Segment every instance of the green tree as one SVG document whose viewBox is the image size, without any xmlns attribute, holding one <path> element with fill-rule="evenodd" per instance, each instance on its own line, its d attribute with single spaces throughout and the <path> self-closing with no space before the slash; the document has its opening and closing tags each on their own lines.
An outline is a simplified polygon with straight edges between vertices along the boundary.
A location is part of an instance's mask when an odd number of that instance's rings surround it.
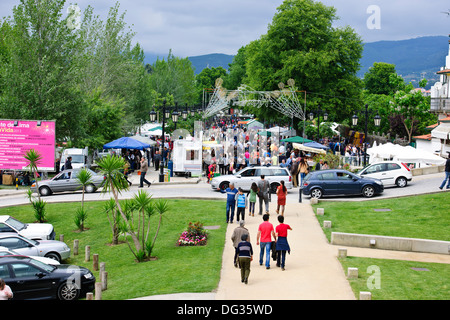
<svg viewBox="0 0 450 320">
<path fill-rule="evenodd" d="M 195 80 L 194 71 L 192 67 L 192 64 L 188 58 L 182 59 L 174 56 L 170 50 L 167 60 L 157 60 L 152 66 L 152 71 L 149 78 L 149 85 L 151 90 L 153 90 L 162 96 L 172 95 L 175 103 L 176 101 L 179 105 L 183 105 L 187 104 L 190 105 L 194 104 L 196 99 Z"/>
<path fill-rule="evenodd" d="M 411 83 L 407 84 L 404 81 L 400 76 L 394 74 L 390 76 L 390 82 L 393 87 L 399 88 L 395 93 L 391 95 L 390 106 L 391 106 L 390 110 L 392 115 L 397 115 L 404 127 L 409 143 L 411 142 L 411 138 L 420 123 L 425 126 L 433 123 L 436 119 L 431 120 L 429 117 L 430 103 L 430 98 L 423 95 L 421 91 L 415 89 Z M 428 81 L 424 79 L 419 82 L 419 88 L 424 88 Z"/>
<path fill-rule="evenodd" d="M 277 9 L 272 21 L 268 28 L 268 32 L 252 42 L 246 48 L 246 83 L 256 90 L 277 90 L 279 82 L 285 82 L 291 78 L 295 80 L 295 84 L 300 90 L 307 91 L 308 107 L 312 110 L 319 104 L 337 121 L 350 117 L 354 109 L 362 105 L 361 93 L 362 81 L 356 77 L 356 72 L 360 69 L 359 61 L 362 55 L 363 47 L 361 38 L 349 27 L 333 28 L 333 23 L 337 20 L 336 9 L 311 0 L 286 0 Z M 273 112 L 267 112 L 262 108 L 254 112 L 258 114 L 262 113 L 267 117 L 271 116 Z M 299 120 L 294 118 L 294 128 Z"/>
<path fill-rule="evenodd" d="M 12 18 L 5 19 L 11 28 L 7 33 L 3 42 L 9 54 L 7 63 L 0 68 L 0 79 L 8 79 L 3 82 L 3 94 L 0 103 L 0 111 L 3 117 L 21 119 L 53 119 L 57 121 L 57 139 L 68 136 L 77 138 L 80 134 L 84 105 L 74 81 L 76 73 L 68 57 L 73 57 L 78 49 L 79 43 L 76 32 L 67 27 L 67 18 L 63 19 L 62 14 L 65 2 L 64 0 L 43 0 L 39 1 L 21 0 L 19 5 L 14 7 Z"/>
<path fill-rule="evenodd" d="M 197 102 L 198 104 L 202 103 L 203 95 L 203 89 L 214 89 L 215 85 L 216 79 L 226 77 L 227 71 L 222 67 L 217 67 L 215 68 L 207 68 L 203 69 L 200 73 L 196 75 L 195 80 L 196 87 L 197 93 Z"/>
<path fill-rule="evenodd" d="M 387 63 L 381 62 L 375 62 L 372 67 L 370 67 L 368 72 L 365 73 L 364 78 L 364 85 L 366 90 L 371 94 L 381 94 L 388 95 L 394 92 L 389 80 L 391 74 L 396 74 L 395 65 Z"/>
</svg>

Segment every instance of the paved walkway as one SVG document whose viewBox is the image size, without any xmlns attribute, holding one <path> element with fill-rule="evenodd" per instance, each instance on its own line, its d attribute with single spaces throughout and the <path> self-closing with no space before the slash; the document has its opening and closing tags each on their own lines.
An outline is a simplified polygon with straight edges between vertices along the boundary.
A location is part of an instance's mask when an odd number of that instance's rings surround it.
<svg viewBox="0 0 450 320">
<path fill-rule="evenodd" d="M 285 223 L 289 224 L 293 230 L 288 232 L 288 240 L 291 247 L 291 254 L 286 256 L 286 270 L 282 271 L 271 260 L 271 268 L 267 271 L 264 265 L 260 266 L 258 262 L 260 249 L 256 244 L 256 236 L 258 227 L 262 220 L 262 216 L 246 217 L 246 226 L 249 230 L 254 253 L 248 285 L 240 283 L 240 270 L 233 266 L 234 249 L 231 240 L 232 232 L 239 224 L 229 224 L 227 229 L 221 276 L 217 291 L 205 293 L 185 293 L 153 296 L 140 298 L 142 300 L 290 300 L 354 300 L 355 297 L 346 278 L 346 274 L 337 258 L 339 248 L 344 247 L 329 244 L 316 218 L 308 199 L 303 199 L 303 203 L 298 203 L 297 188 L 288 194 L 288 202 L 285 213 Z M 430 254 L 347 247 L 348 256 L 354 256 L 443 263 L 450 264 L 450 255 Z M 171 185 L 190 183 L 205 183 L 192 178 L 172 177 Z M 275 198 L 270 204 L 271 216 L 269 220 L 275 227 L 278 223 L 275 212 L 276 206 Z M 157 185 L 158 181 L 158 172 L 148 173 L 148 180 Z M 25 192 L 12 189 L 0 192 L 5 195 Z M 139 177 L 135 174 L 130 178 L 134 186 L 138 185 Z"/>
</svg>

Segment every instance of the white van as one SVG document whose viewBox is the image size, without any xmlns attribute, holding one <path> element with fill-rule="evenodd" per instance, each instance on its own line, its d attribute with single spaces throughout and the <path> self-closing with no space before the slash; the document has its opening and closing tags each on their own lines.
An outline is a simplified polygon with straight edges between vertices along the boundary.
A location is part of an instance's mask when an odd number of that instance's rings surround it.
<svg viewBox="0 0 450 320">
<path fill-rule="evenodd" d="M 86 167 L 87 167 L 88 161 L 88 149 L 87 147 L 83 149 L 79 148 L 70 148 L 64 149 L 61 156 L 60 165 L 60 171 L 62 171 L 66 160 L 70 155 L 72 158 L 72 168 L 75 169 Z"/>
</svg>

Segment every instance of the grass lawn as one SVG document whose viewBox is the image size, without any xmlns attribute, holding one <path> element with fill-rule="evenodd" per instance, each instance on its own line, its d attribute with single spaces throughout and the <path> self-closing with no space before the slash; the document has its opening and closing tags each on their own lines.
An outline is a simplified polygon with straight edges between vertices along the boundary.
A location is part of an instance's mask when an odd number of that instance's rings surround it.
<svg viewBox="0 0 450 320">
<path fill-rule="evenodd" d="M 450 241 L 450 209 L 449 192 L 440 193 L 410 197 L 356 202 L 320 202 L 312 207 L 315 211 L 319 208 L 324 208 L 325 216 L 316 216 L 321 226 L 323 226 L 323 221 L 328 220 L 332 222 L 332 228 L 323 229 L 329 241 L 331 237 L 331 232 L 339 232 L 413 238 L 436 240 Z M 374 209 L 390 209 L 391 211 L 378 212 Z"/>
<path fill-rule="evenodd" d="M 75 211 L 81 203 L 47 203 L 47 219 L 55 228 L 57 241 L 60 234 L 64 234 L 64 240 L 72 250 L 74 238 L 79 240 L 79 255 L 74 256 L 72 251 L 71 258 L 64 262 L 89 268 L 99 280 L 99 272 L 92 269 L 92 254 L 99 254 L 99 262 L 105 262 L 108 275 L 108 289 L 102 293 L 103 300 L 120 300 L 151 295 L 188 292 L 211 292 L 217 287 L 220 277 L 226 225 L 224 217 L 225 205 L 224 201 L 188 200 L 169 200 L 169 211 L 165 213 L 160 232 L 151 256 L 156 256 L 158 260 L 137 263 L 127 244 L 123 243 L 115 246 L 110 245 L 112 237 L 108 220 L 102 209 L 104 202 L 86 202 L 85 206 L 88 210 L 88 217 L 85 225 L 89 230 L 82 232 L 77 231 L 74 221 Z M 221 226 L 216 230 L 208 230 L 208 242 L 206 246 L 198 247 L 180 247 L 175 245 L 179 236 L 187 227 L 189 222 L 201 222 L 205 226 Z M 24 222 L 34 222 L 34 216 L 31 205 L 0 208 L 0 215 L 10 215 Z M 90 245 L 91 255 L 91 262 L 84 262 L 84 254 L 86 245 Z M 153 217 L 151 228 L 155 231 L 158 222 L 157 217 Z"/>
<path fill-rule="evenodd" d="M 343 259 L 339 259 L 346 273 L 348 267 L 353 267 L 358 268 L 358 279 L 349 279 L 349 282 L 356 297 L 359 298 L 359 292 L 364 291 L 370 291 L 372 294 L 372 300 L 448 300 L 450 297 L 450 273 L 448 264 L 428 263 L 408 261 L 351 257 Z M 412 268 L 426 268 L 428 271 L 413 270 Z M 377 266 L 376 273 L 373 268 L 367 269 L 371 266 Z M 379 282 L 373 280 L 379 275 Z"/>
</svg>

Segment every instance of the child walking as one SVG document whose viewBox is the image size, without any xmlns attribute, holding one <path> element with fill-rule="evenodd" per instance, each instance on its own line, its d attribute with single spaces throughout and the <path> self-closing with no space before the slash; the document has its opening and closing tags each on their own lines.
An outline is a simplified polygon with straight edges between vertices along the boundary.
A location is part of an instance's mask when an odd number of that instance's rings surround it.
<svg viewBox="0 0 450 320">
<path fill-rule="evenodd" d="M 254 181 L 251 186 L 250 192 L 248 193 L 249 203 L 249 216 L 254 216 L 257 195 L 259 190 L 256 183 Z"/>
<path fill-rule="evenodd" d="M 245 210 L 247 206 L 247 199 L 244 193 L 243 192 L 242 188 L 239 188 L 235 198 L 237 205 L 237 222 L 238 222 L 242 219 L 243 221 L 245 218 Z M 240 216 L 241 217 L 243 218 L 240 219 Z"/>
</svg>

